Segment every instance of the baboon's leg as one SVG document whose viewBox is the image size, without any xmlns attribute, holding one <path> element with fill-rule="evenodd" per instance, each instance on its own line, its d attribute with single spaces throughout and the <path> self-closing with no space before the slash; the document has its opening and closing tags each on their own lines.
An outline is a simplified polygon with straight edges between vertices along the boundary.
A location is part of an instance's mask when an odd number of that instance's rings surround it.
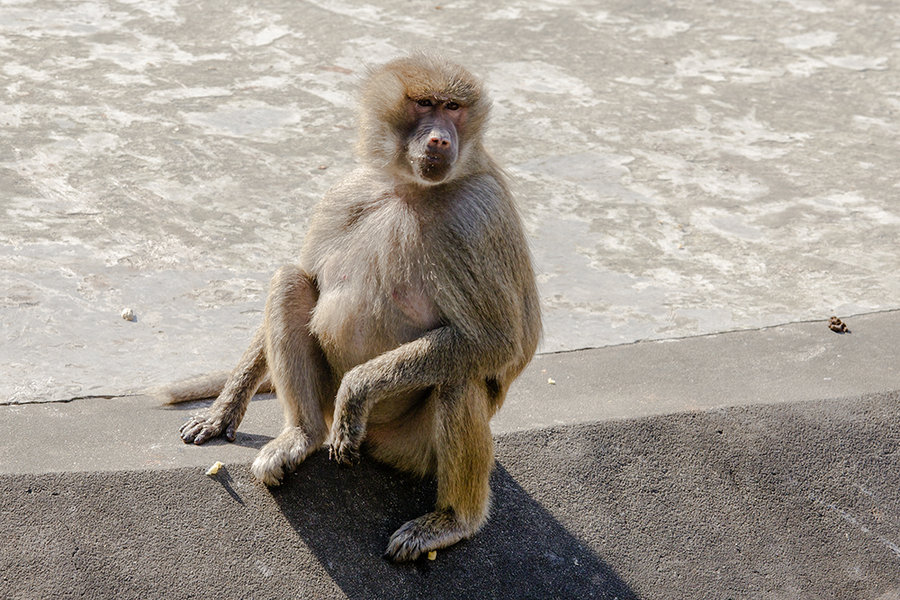
<svg viewBox="0 0 900 600">
<path fill-rule="evenodd" d="M 281 267 L 273 278 L 266 307 L 266 327 L 265 350 L 270 374 L 285 415 L 285 427 L 279 435 L 263 447 L 250 468 L 255 476 L 268 485 L 277 485 L 287 473 L 323 444 L 328 430 L 324 414 L 332 414 L 335 389 L 334 377 L 320 346 L 308 330 L 311 314 L 318 297 L 317 288 L 307 273 L 296 267 Z"/>
<path fill-rule="evenodd" d="M 432 435 L 437 462 L 437 501 L 435 511 L 406 523 L 392 535 L 385 555 L 396 561 L 414 560 L 423 553 L 449 546 L 476 533 L 487 519 L 490 499 L 489 478 L 494 463 L 492 438 L 488 422 L 490 417 L 488 393 L 477 381 L 454 386 L 442 386 L 436 389 L 431 401 L 435 403 L 433 428 L 428 434 Z"/>
<path fill-rule="evenodd" d="M 234 441 L 237 428 L 242 420 L 248 404 L 266 374 L 265 337 L 265 326 L 258 329 L 248 347 L 216 400 L 205 415 L 194 415 L 182 427 L 180 431 L 184 443 L 200 444 L 223 433 L 228 441 Z"/>
</svg>

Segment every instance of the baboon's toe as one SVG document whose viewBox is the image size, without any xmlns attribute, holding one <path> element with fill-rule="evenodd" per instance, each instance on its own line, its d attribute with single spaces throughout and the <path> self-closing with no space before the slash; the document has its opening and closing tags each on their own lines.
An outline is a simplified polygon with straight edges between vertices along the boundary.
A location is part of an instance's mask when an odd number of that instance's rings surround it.
<svg viewBox="0 0 900 600">
<path fill-rule="evenodd" d="M 201 444 L 218 435 L 222 432 L 223 427 L 220 421 L 210 417 L 194 416 L 189 419 L 180 429 L 180 433 L 182 440 L 186 443 Z M 233 441 L 234 437 L 234 431 L 228 441 Z"/>
<path fill-rule="evenodd" d="M 273 487 L 281 484 L 284 474 L 284 469 L 281 464 L 273 462 L 271 458 L 260 455 L 254 461 L 251 466 L 251 471 L 256 478 L 267 486 Z"/>
<path fill-rule="evenodd" d="M 317 443 L 311 443 L 310 438 L 300 427 L 294 427 L 285 430 L 262 448 L 251 466 L 251 471 L 257 479 L 269 486 L 279 485 L 286 474 L 290 472 L 306 458 L 308 454 L 321 444 L 321 437 L 317 438 Z"/>
<path fill-rule="evenodd" d="M 426 552 L 450 546 L 474 533 L 466 530 L 455 517 L 452 508 L 433 512 L 406 523 L 397 530 L 390 538 L 385 557 L 396 562 L 414 561 Z"/>
</svg>

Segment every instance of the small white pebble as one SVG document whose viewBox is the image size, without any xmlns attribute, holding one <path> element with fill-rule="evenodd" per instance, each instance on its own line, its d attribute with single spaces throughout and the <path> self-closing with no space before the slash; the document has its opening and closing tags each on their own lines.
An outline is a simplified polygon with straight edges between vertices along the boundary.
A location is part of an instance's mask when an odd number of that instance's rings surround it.
<svg viewBox="0 0 900 600">
<path fill-rule="evenodd" d="M 548 378 L 547 382 L 551 385 L 555 385 L 556 383 L 556 381 L 552 378 Z"/>
<path fill-rule="evenodd" d="M 221 461 L 217 461 L 204 473 L 208 476 L 215 476 L 224 465 Z"/>
<path fill-rule="evenodd" d="M 126 308 L 122 311 L 121 315 L 124 320 L 131 321 L 136 321 L 136 314 L 132 308 Z"/>
<path fill-rule="evenodd" d="M 435 560 L 436 559 L 437 553 L 436 551 L 429 551 L 427 555 L 427 559 L 431 561 Z"/>
</svg>

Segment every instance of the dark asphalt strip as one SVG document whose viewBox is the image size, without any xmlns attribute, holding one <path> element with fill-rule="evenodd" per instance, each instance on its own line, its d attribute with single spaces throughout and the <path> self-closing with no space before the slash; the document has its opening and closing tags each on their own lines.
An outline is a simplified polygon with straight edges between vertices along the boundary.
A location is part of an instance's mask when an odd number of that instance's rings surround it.
<svg viewBox="0 0 900 600">
<path fill-rule="evenodd" d="M 381 558 L 389 534 L 405 521 L 430 509 L 434 486 L 366 461 L 354 469 L 338 468 L 319 451 L 279 488 L 270 491 L 252 480 L 246 465 L 228 465 L 214 478 L 199 469 L 0 476 L 0 598 L 424 598 L 894 598 L 900 589 L 900 395 L 893 393 L 859 398 L 739 408 L 546 429 L 498 437 L 492 519 L 477 537 L 412 565 L 394 565 Z"/>
</svg>

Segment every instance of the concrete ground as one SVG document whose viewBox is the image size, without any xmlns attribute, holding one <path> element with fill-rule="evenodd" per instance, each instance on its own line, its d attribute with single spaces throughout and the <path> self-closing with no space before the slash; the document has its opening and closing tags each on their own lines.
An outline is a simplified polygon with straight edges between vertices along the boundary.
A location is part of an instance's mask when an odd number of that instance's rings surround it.
<svg viewBox="0 0 900 600">
<path fill-rule="evenodd" d="M 900 11 L 895 2 L 796 0 L 768 2 L 530 1 L 487 9 L 482 2 L 424 3 L 123 1 L 58 2 L 37 0 L 0 3 L 0 341 L 0 401 L 29 402 L 121 393 L 234 363 L 259 321 L 269 278 L 278 266 L 295 260 L 313 204 L 353 166 L 354 95 L 365 68 L 419 47 L 440 48 L 484 77 L 495 102 L 487 142 L 511 175 L 533 247 L 544 312 L 546 353 L 846 316 L 899 308 L 900 154 L 900 48 L 896 34 Z M 126 307 L 138 316 L 133 323 L 120 318 Z"/>
<path fill-rule="evenodd" d="M 502 598 L 849 598 L 895 599 L 900 597 L 897 482 L 900 472 L 896 419 L 900 398 L 897 392 L 836 400 L 752 406 L 531 430 L 501 435 L 496 440 L 498 466 L 493 475 L 493 517 L 477 537 L 412 565 L 394 565 L 381 558 L 389 534 L 404 521 L 431 509 L 434 487 L 366 461 L 354 469 L 339 469 L 321 452 L 310 458 L 282 487 L 269 491 L 252 480 L 245 462 L 231 462 L 214 478 L 203 475 L 204 467 L 0 475 L 0 522 L 6 543 L 0 562 L 0 596 L 7 598 Z M 257 429 L 251 428 L 239 444 L 254 443 Z M 211 459 L 222 446 L 201 449 Z"/>
<path fill-rule="evenodd" d="M 492 6 L 474 2 L 243 2 L 0 0 L 0 534 L 0 598 L 114 597 L 791 598 L 900 599 L 900 427 L 900 355 L 900 170 L 900 7 L 893 2 L 809 0 L 767 2 L 531 1 Z M 313 203 L 352 166 L 354 91 L 366 67 L 420 47 L 440 48 L 484 77 L 495 103 L 488 144 L 510 172 L 532 244 L 546 324 L 542 348 L 493 422 L 497 451 L 493 517 L 478 537 L 416 565 L 396 567 L 379 558 L 390 532 L 432 503 L 433 487 L 370 463 L 339 470 L 320 452 L 276 491 L 252 482 L 246 464 L 280 426 L 276 399 L 254 400 L 235 444 L 182 445 L 175 431 L 196 405 L 165 409 L 140 391 L 176 378 L 231 367 L 259 321 L 269 275 L 296 256 Z M 825 326 L 829 315 L 844 317 L 853 333 L 835 334 Z M 227 465 L 215 479 L 202 474 L 217 459 Z"/>
</svg>

